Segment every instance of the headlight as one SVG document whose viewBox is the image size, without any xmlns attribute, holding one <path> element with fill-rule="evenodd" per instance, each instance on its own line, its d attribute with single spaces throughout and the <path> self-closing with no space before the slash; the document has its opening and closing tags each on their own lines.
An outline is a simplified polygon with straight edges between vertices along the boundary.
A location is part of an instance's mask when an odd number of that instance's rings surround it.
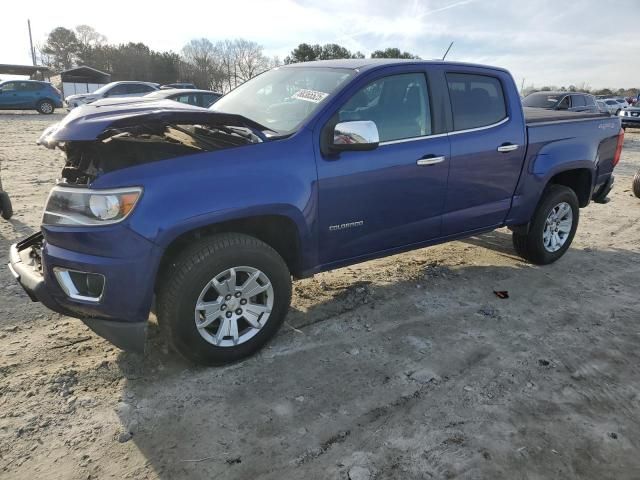
<svg viewBox="0 0 640 480">
<path fill-rule="evenodd" d="M 42 224 L 47 225 L 91 226 L 112 224 L 122 221 L 131 213 L 142 193 L 142 189 L 138 187 L 104 190 L 95 190 L 84 188 L 58 187 L 53 188 L 48 198 L 43 217 Z"/>
<path fill-rule="evenodd" d="M 623 110 L 622 110 L 617 114 L 620 116 L 627 116 L 628 114 L 628 112 Z"/>
</svg>

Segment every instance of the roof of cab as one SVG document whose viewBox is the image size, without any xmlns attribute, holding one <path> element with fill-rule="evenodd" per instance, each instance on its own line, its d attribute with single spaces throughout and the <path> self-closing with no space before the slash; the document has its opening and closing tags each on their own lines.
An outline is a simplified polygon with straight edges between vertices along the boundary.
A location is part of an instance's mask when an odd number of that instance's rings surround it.
<svg viewBox="0 0 640 480">
<path fill-rule="evenodd" d="M 287 68 L 313 67 L 340 68 L 367 70 L 373 68 L 387 66 L 394 66 L 410 64 L 427 65 L 441 65 L 471 67 L 479 67 L 507 72 L 507 70 L 499 67 L 469 63 L 444 61 L 439 59 L 431 60 L 411 59 L 366 58 L 362 59 L 337 59 L 295 63 L 284 65 Z"/>
</svg>

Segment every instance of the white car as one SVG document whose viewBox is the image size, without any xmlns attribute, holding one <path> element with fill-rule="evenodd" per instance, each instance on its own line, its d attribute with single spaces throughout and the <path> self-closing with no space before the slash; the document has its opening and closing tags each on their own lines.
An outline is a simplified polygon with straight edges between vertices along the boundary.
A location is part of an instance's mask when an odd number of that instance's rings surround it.
<svg viewBox="0 0 640 480">
<path fill-rule="evenodd" d="M 622 109 L 626 109 L 630 107 L 630 105 L 624 98 L 616 97 L 618 98 L 614 98 L 620 105 Z"/>
<path fill-rule="evenodd" d="M 618 115 L 618 113 L 621 109 L 626 108 L 617 100 L 612 98 L 609 98 L 601 100 L 605 105 L 609 113 L 613 115 Z"/>
<path fill-rule="evenodd" d="M 128 81 L 112 82 L 101 87 L 92 93 L 71 95 L 65 98 L 68 108 L 71 109 L 84 104 L 91 103 L 97 100 L 105 98 L 140 97 L 159 89 L 158 85 L 150 82 Z"/>
</svg>

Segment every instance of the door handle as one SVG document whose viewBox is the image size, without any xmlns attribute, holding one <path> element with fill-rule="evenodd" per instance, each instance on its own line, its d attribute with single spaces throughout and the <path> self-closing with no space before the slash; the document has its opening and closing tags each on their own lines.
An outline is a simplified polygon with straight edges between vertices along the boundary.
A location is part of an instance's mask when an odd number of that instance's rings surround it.
<svg viewBox="0 0 640 480">
<path fill-rule="evenodd" d="M 519 145 L 515 144 L 509 144 L 511 143 L 507 144 L 504 144 L 498 147 L 497 150 L 498 152 L 505 153 L 513 151 L 519 148 Z"/>
<path fill-rule="evenodd" d="M 437 164 L 441 163 L 445 161 L 445 157 L 443 156 L 436 157 L 432 156 L 425 156 L 425 157 L 418 159 L 416 163 L 417 163 L 418 166 L 428 166 Z"/>
</svg>

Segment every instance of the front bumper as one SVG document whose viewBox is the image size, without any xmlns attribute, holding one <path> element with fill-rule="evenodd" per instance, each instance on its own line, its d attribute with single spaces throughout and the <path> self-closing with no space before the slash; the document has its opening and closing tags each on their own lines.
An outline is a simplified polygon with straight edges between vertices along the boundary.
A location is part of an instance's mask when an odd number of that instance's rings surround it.
<svg viewBox="0 0 640 480">
<path fill-rule="evenodd" d="M 619 116 L 620 120 L 621 118 L 622 127 L 625 128 L 629 127 L 634 128 L 640 128 L 640 116 L 634 117 L 636 116 Z"/>
<path fill-rule="evenodd" d="M 148 257 L 143 256 L 137 259 L 116 259 L 83 254 L 48 245 L 44 239 L 43 234 L 39 232 L 11 246 L 9 268 L 17 281 L 33 301 L 38 301 L 50 309 L 62 314 L 80 319 L 97 334 L 126 351 L 143 352 L 146 338 L 147 319 L 153 294 L 152 277 L 146 269 L 150 263 Z M 106 275 L 107 281 L 104 293 L 99 302 L 87 302 L 70 298 L 59 285 L 53 273 L 53 266 L 62 267 Z M 141 284 L 141 279 L 148 280 Z"/>
</svg>

